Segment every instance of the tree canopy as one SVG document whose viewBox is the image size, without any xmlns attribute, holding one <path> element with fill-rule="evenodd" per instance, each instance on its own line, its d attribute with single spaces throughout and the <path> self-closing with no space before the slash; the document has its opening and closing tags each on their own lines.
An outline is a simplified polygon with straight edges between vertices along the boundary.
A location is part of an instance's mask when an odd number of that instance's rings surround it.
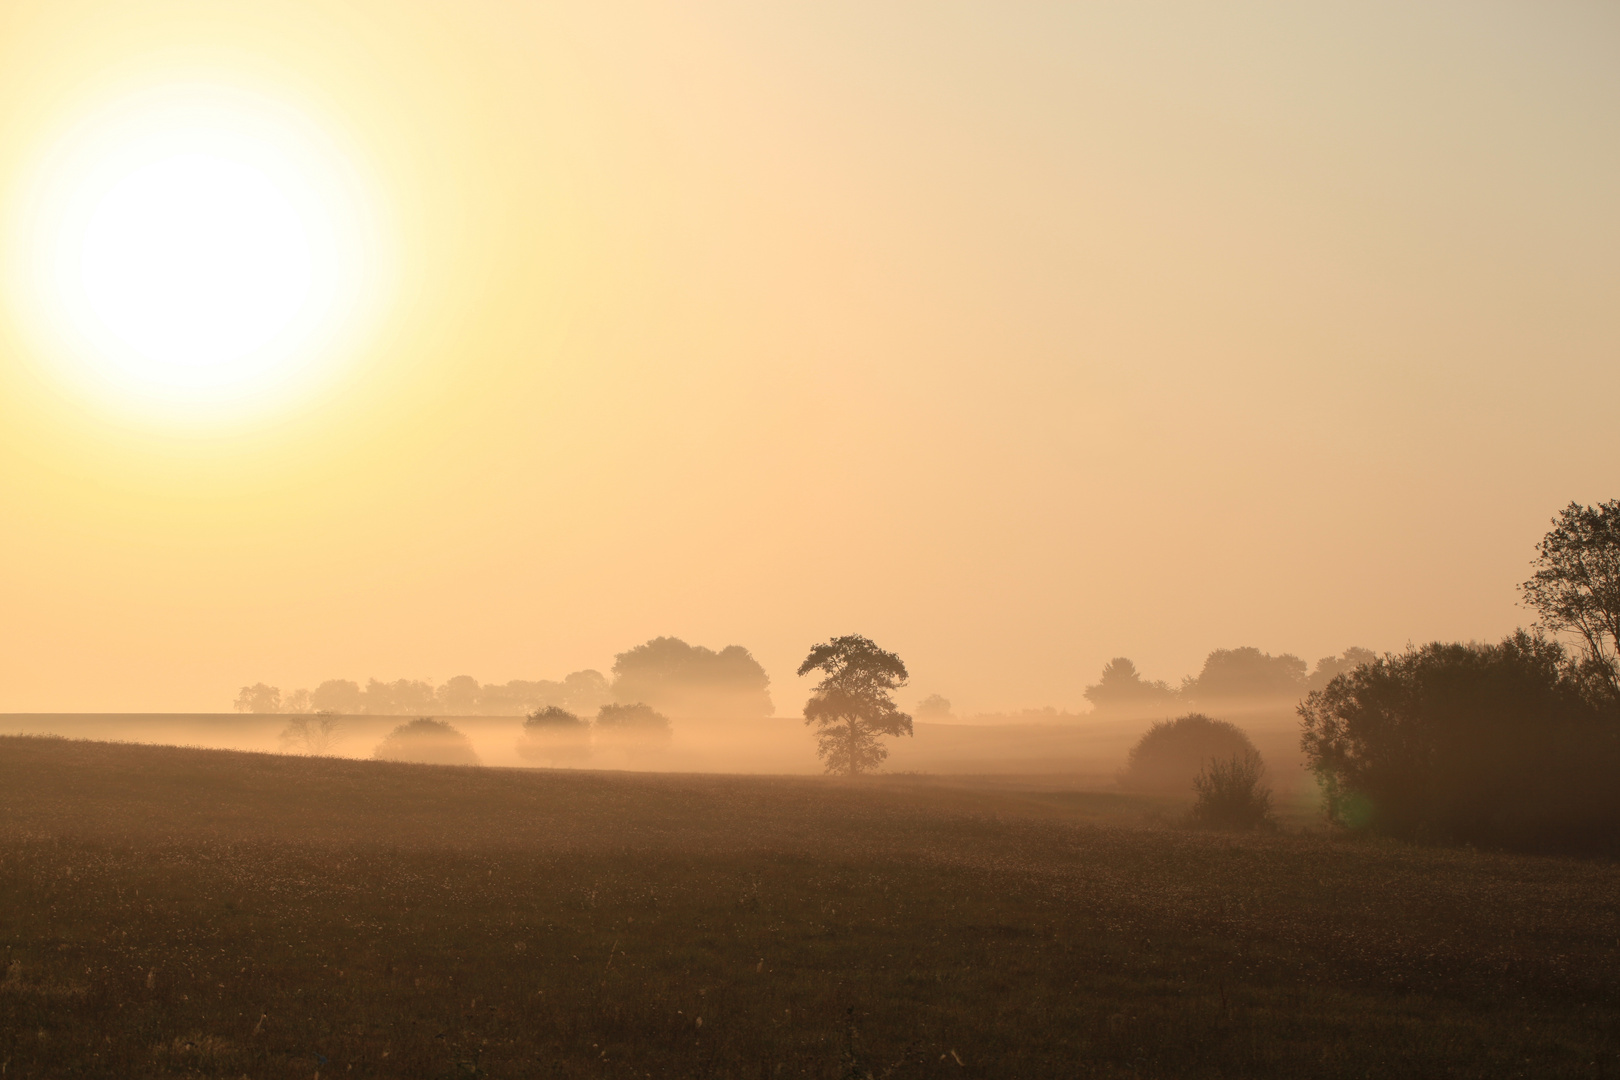
<svg viewBox="0 0 1620 1080">
<path fill-rule="evenodd" d="M 1557 642 L 1521 631 L 1494 645 L 1434 643 L 1371 661 L 1337 677 L 1301 704 L 1302 746 L 1325 791 L 1329 816 L 1343 824 L 1400 836 L 1536 847 L 1613 847 L 1620 818 L 1620 792 L 1612 780 L 1620 764 L 1620 714 L 1587 663 L 1571 658 Z"/>
<path fill-rule="evenodd" d="M 896 654 L 884 650 L 862 635 L 846 635 L 815 646 L 797 670 L 799 677 L 818 670 L 824 674 L 804 708 L 805 723 L 817 728 L 818 752 L 829 772 L 856 775 L 879 767 L 889 754 L 879 740 L 884 736 L 912 735 L 912 717 L 898 709 L 890 693 L 905 686 L 909 676 L 904 664 Z"/>
<path fill-rule="evenodd" d="M 775 710 L 768 691 L 769 678 L 757 660 L 743 646 L 731 645 L 716 651 L 672 637 L 659 637 L 617 655 L 613 668 L 612 695 L 618 703 L 644 703 L 674 718 L 728 719 L 761 718 L 770 716 Z"/>
<path fill-rule="evenodd" d="M 1616 658 L 1620 645 L 1620 500 L 1611 500 L 1589 508 L 1573 502 L 1553 519 L 1553 527 L 1537 546 L 1534 575 L 1520 587 L 1527 604 L 1537 611 L 1542 628 L 1555 633 L 1566 632 L 1578 635 L 1588 659 L 1600 668 L 1612 692 L 1620 693 L 1620 664 Z"/>
</svg>

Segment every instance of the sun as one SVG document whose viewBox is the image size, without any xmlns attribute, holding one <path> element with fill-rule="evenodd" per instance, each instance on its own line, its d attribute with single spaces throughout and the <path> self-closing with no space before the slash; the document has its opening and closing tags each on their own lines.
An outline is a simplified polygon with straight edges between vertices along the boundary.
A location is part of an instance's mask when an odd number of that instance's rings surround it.
<svg viewBox="0 0 1620 1080">
<path fill-rule="evenodd" d="M 280 405 L 334 378 L 374 308 L 381 283 L 376 201 L 350 159 L 308 116 L 266 94 L 216 85 L 183 84 L 133 94 L 75 124 L 41 165 L 23 214 L 16 290 L 57 372 L 110 403 L 150 415 L 208 423 Z"/>
</svg>

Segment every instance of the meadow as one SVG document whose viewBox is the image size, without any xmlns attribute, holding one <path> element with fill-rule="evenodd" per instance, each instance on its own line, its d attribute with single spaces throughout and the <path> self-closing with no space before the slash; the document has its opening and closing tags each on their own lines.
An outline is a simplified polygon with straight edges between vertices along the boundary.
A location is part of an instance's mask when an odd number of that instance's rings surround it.
<svg viewBox="0 0 1620 1080">
<path fill-rule="evenodd" d="M 1177 803 L 1058 786 L 1038 777 L 776 777 L 442 767 L 12 736 L 0 741 L 0 1077 L 896 1077 L 1620 1076 L 1620 869 L 1615 863 L 1353 840 L 1295 823 L 1273 834 L 1237 836 L 1181 828 Z"/>
</svg>

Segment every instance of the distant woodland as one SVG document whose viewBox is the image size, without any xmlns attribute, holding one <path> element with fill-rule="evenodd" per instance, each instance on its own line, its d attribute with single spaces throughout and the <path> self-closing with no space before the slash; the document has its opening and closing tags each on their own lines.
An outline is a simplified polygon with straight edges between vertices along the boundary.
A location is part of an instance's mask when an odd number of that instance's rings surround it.
<svg viewBox="0 0 1620 1080">
<path fill-rule="evenodd" d="M 241 712 L 279 714 L 522 716 L 550 707 L 589 717 L 608 704 L 646 704 L 669 717 L 744 718 L 772 716 L 769 680 L 763 668 L 744 647 L 732 645 L 716 651 L 671 637 L 659 637 L 616 655 L 610 678 L 593 669 L 576 671 L 559 680 L 515 680 L 502 684 L 482 684 L 469 675 L 458 675 L 437 686 L 428 681 L 401 679 L 389 683 L 371 677 L 363 687 L 353 680 L 330 679 L 311 689 L 298 689 L 284 694 L 279 688 L 262 683 L 241 688 L 234 705 Z"/>
</svg>

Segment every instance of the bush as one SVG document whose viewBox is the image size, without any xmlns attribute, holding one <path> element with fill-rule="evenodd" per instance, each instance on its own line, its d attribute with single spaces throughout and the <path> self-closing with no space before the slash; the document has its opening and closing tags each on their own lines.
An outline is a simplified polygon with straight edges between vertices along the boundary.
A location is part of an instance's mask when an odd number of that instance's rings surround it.
<svg viewBox="0 0 1620 1080">
<path fill-rule="evenodd" d="M 1271 791 L 1260 783 L 1265 770 L 1260 754 L 1252 752 L 1209 761 L 1193 782 L 1197 798 L 1189 816 L 1195 824 L 1211 828 L 1249 830 L 1269 824 L 1271 815 Z"/>
<path fill-rule="evenodd" d="M 1307 697 L 1300 709 L 1303 748 L 1324 789 L 1327 816 L 1342 825 L 1406 838 L 1479 843 L 1534 849 L 1613 850 L 1620 846 L 1620 789 L 1613 780 L 1620 765 L 1620 714 L 1600 672 L 1567 654 L 1560 644 L 1520 631 L 1496 645 L 1434 643 L 1360 665 Z"/>
<path fill-rule="evenodd" d="M 584 759 L 590 755 L 590 726 L 585 720 L 562 708 L 554 705 L 538 709 L 528 714 L 523 726 L 523 735 L 516 747 L 519 757 L 533 761 L 545 761 L 553 765 Z"/>
<path fill-rule="evenodd" d="M 467 737 L 447 723 L 429 718 L 419 718 L 396 728 L 374 750 L 373 757 L 380 760 L 434 764 L 478 765 L 480 761 Z"/>
<path fill-rule="evenodd" d="M 1247 735 L 1234 725 L 1199 713 L 1194 713 L 1155 723 L 1131 749 L 1126 768 L 1117 779 L 1123 789 L 1144 793 L 1185 794 L 1192 790 L 1194 782 L 1209 761 L 1257 753 Z"/>
</svg>

